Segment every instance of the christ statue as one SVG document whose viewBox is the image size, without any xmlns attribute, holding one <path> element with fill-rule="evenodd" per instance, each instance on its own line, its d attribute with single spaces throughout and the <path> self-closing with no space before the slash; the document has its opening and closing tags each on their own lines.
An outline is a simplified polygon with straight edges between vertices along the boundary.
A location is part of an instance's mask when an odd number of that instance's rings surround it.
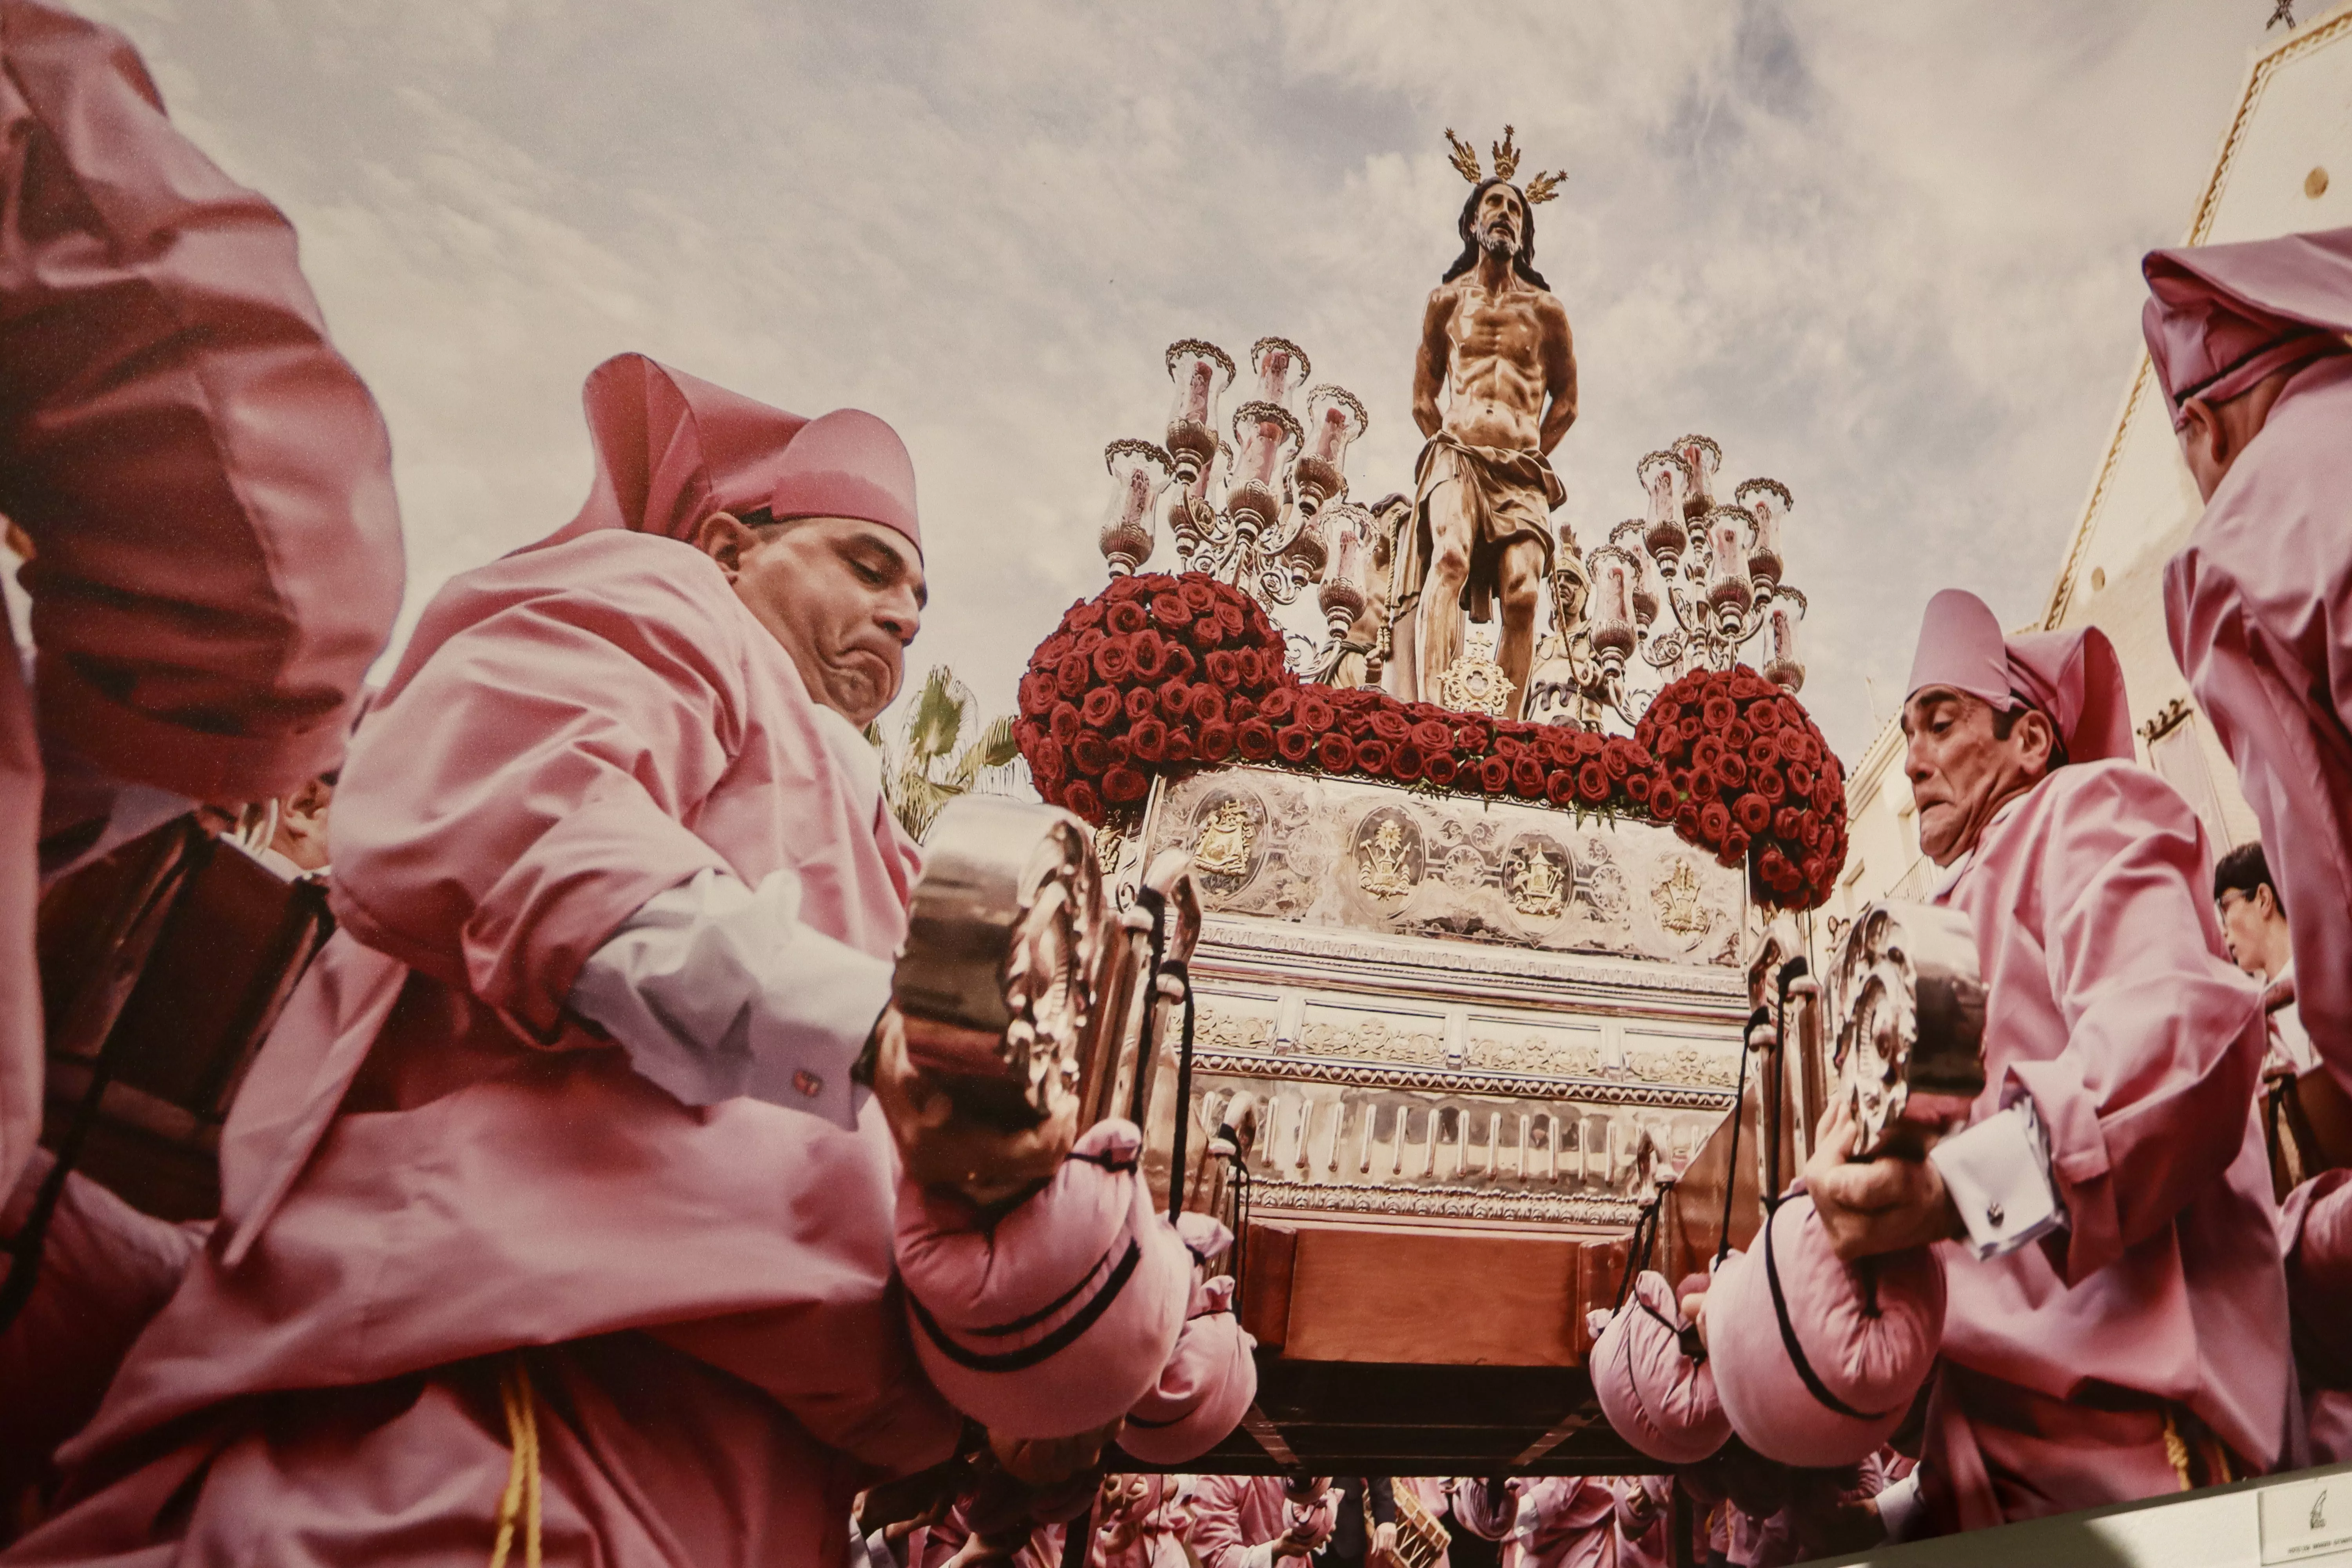
<svg viewBox="0 0 2352 1568">
<path fill-rule="evenodd" d="M 1433 700 L 1438 679 L 1463 653 L 1465 616 L 1483 623 L 1502 616 L 1496 658 L 1510 683 L 1506 716 L 1523 713 L 1544 578 L 1558 572 L 1563 623 L 1581 615 L 1583 571 L 1571 536 L 1559 562 L 1549 514 L 1565 498 L 1548 457 L 1577 416 L 1576 366 L 1565 308 L 1533 267 L 1532 205 L 1551 197 L 1557 175 L 1538 175 L 1524 192 L 1510 180 L 1518 161 L 1507 127 L 1491 176 L 1482 177 L 1475 152 L 1454 140 L 1454 164 L 1475 185 L 1457 221 L 1465 249 L 1428 299 L 1413 382 L 1412 415 L 1427 439 L 1417 464 L 1415 513 L 1400 538 L 1392 583 L 1392 689 L 1402 700 Z"/>
</svg>

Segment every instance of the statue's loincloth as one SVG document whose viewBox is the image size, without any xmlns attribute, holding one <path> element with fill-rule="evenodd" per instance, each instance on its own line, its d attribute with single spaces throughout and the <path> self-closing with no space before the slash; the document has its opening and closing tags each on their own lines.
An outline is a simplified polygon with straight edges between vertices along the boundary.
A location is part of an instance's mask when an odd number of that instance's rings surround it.
<svg viewBox="0 0 2352 1568">
<path fill-rule="evenodd" d="M 1391 580 L 1399 587 L 1395 614 L 1401 617 L 1418 605 L 1432 554 L 1429 505 L 1435 491 L 1446 482 L 1458 482 L 1473 522 L 1471 557 L 1460 601 L 1473 622 L 1493 620 L 1501 558 L 1506 548 L 1525 538 L 1541 543 L 1546 574 L 1553 569 L 1556 545 L 1549 512 L 1565 500 L 1564 487 L 1541 453 L 1471 446 L 1443 429 L 1427 440 L 1416 466 L 1416 500 L 1412 524 L 1402 531 Z"/>
</svg>

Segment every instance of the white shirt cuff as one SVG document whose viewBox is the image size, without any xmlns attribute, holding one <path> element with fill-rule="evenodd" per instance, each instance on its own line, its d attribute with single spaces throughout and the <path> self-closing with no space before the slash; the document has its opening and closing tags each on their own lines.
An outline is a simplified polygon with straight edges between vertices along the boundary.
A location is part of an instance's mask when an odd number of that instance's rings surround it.
<svg viewBox="0 0 2352 1568">
<path fill-rule="evenodd" d="M 774 872 L 753 889 L 731 876 L 708 869 L 650 900 L 586 961 L 568 998 L 572 1010 L 600 1026 L 623 1047 L 635 1070 L 688 1105 L 708 1105 L 743 1096 L 812 1113 L 851 1129 L 867 1091 L 850 1081 L 853 1068 L 891 994 L 892 963 L 848 946 L 799 921 L 801 883 L 791 870 Z"/>
<path fill-rule="evenodd" d="M 2031 1100 L 2022 1098 L 1994 1115 L 1937 1142 L 1927 1155 L 1940 1174 L 1967 1230 L 1968 1243 L 1978 1258 L 1988 1259 L 2012 1252 L 2067 1226 L 2063 1206 L 2051 1174 L 2048 1144 Z"/>
<path fill-rule="evenodd" d="M 1889 1542 L 1901 1542 L 1912 1539 L 1912 1531 L 1921 1522 L 1922 1504 L 1918 1496 L 1920 1472 L 1916 1468 L 1912 1472 L 1881 1490 L 1874 1500 Z"/>
<path fill-rule="evenodd" d="M 1238 1558 L 1235 1568 L 1274 1568 L 1274 1552 L 1276 1542 L 1269 1541 L 1246 1547 Z"/>
</svg>

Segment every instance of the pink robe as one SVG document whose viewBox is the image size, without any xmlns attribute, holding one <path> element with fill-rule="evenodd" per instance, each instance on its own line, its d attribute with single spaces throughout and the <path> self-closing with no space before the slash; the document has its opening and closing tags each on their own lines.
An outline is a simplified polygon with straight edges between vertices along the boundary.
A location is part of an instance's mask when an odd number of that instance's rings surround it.
<svg viewBox="0 0 2352 1568">
<path fill-rule="evenodd" d="M 2301 1389 L 2305 1399 L 2312 1463 L 2329 1464 L 2352 1460 L 2352 1170 L 2336 1168 L 2290 1192 L 2279 1215 L 2279 1235 L 2284 1254 Z"/>
<path fill-rule="evenodd" d="M 1925 1461 L 1958 1511 L 1939 1527 L 1965 1529 L 2173 1490 L 2146 1468 L 2146 1431 L 2165 1403 L 2186 1407 L 2257 1469 L 2278 1463 L 2286 1429 L 2289 1331 L 2264 1145 L 2253 1103 L 2265 1038 L 2259 988 L 2224 958 L 2210 889 L 2210 856 L 2196 815 L 2158 775 L 2126 762 L 2064 765 L 2000 811 L 1937 899 L 1971 915 L 1989 995 L 1984 1037 L 1988 1080 L 1976 1116 L 2030 1095 L 2044 1129 L 2071 1227 L 2005 1256 L 1980 1262 L 1959 1242 L 1942 1244 L 1948 1291 L 1942 1374 Z M 2118 1401 L 2128 1410 L 2137 1438 L 2093 1426 Z M 2062 1426 L 2028 1433 L 2036 1398 L 2055 1403 Z"/>
<path fill-rule="evenodd" d="M 1115 1478 L 1133 1489 L 1108 1505 L 1099 1494 L 1090 1517 L 1094 1529 L 1087 1558 L 1087 1568 L 1190 1568 L 1185 1545 L 1195 1519 L 1191 1500 L 1181 1493 L 1178 1478 L 1160 1475 Z"/>
<path fill-rule="evenodd" d="M 1192 1526 L 1188 1542 L 1203 1568 L 1249 1568 L 1258 1559 L 1255 1551 L 1280 1538 L 1289 1527 L 1290 1512 L 1282 1478 L 1255 1476 L 1203 1476 L 1197 1481 L 1191 1501 Z M 1328 1488 L 1324 1500 L 1318 1503 L 1326 1539 L 1332 1522 Z"/>
<path fill-rule="evenodd" d="M 839 1562 L 851 1497 L 863 1483 L 943 1458 L 959 1424 L 914 1364 L 891 1268 L 896 1160 L 877 1106 L 854 1130 L 747 1098 L 691 1110 L 647 1082 L 562 1009 L 583 958 L 652 895 L 713 867 L 752 883 L 789 865 L 802 879 L 803 921 L 869 954 L 895 951 L 917 858 L 886 809 L 859 797 L 828 752 L 794 666 L 703 555 L 673 541 L 607 530 L 467 573 L 436 596 L 361 734 L 336 802 L 336 909 L 344 924 L 291 1003 L 239 1097 L 225 1139 L 223 1231 L 131 1356 L 97 1420 L 69 1451 L 85 1501 L 21 1543 L 8 1563 L 231 1563 L 266 1553 L 278 1563 L 425 1562 L 475 1564 L 487 1555 L 510 1455 L 495 1379 L 519 1346 L 539 1391 L 550 1552 L 626 1565 Z"/>
<path fill-rule="evenodd" d="M 1616 1518 L 1619 1568 L 1670 1568 L 1673 1482 L 1669 1476 L 1652 1475 L 1620 1478 Z"/>
<path fill-rule="evenodd" d="M 1511 1482 L 1518 1496 L 1516 1521 L 1506 1552 L 1506 1568 L 1614 1568 L 1617 1561 L 1616 1523 L 1617 1490 L 1612 1479 L 1592 1477 L 1549 1477 Z"/>
<path fill-rule="evenodd" d="M 70 747 L 102 774 L 196 799 L 238 803 L 287 792 L 337 763 L 362 674 L 382 647 L 399 604 L 403 569 L 385 428 L 362 384 L 330 344 L 284 216 L 226 177 L 171 126 L 147 71 L 121 35 L 29 0 L 0 0 L 0 507 L 38 550 L 26 574 L 38 673 L 29 691 L 12 645 L 0 661 L 0 1193 L 11 1187 L 33 1145 L 41 1111 L 42 1029 L 33 957 L 37 838 L 42 834 L 42 744 Z"/>
<path fill-rule="evenodd" d="M 2173 652 L 2201 710 L 2237 768 L 2241 788 L 2256 818 L 2291 928 L 2300 1018 L 2315 1050 L 2347 1089 L 2352 1089 L 2352 543 L 2347 543 L 2345 497 L 2352 468 L 2352 357 L 2322 359 L 2290 380 L 2258 433 L 2223 479 L 2165 576 L 2167 620 Z"/>
</svg>

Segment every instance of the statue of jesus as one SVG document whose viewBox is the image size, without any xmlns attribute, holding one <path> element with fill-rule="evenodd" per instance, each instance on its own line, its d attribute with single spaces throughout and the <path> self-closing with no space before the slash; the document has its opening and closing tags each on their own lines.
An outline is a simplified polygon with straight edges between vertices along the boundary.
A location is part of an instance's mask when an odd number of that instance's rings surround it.
<svg viewBox="0 0 2352 1568">
<path fill-rule="evenodd" d="M 1427 440 L 1417 464 L 1415 514 L 1400 538 L 1393 576 L 1392 662 L 1397 697 L 1432 700 L 1438 679 L 1464 651 L 1465 616 L 1483 623 L 1502 613 L 1497 658 L 1511 684 L 1507 716 L 1523 713 L 1534 649 L 1539 594 L 1546 576 L 1559 572 L 1564 623 L 1581 615 L 1583 571 L 1571 536 L 1559 563 L 1549 515 L 1565 498 L 1548 457 L 1577 416 L 1576 366 L 1565 308 L 1533 267 L 1532 205 L 1551 197 L 1559 176 L 1540 174 L 1523 191 L 1511 181 L 1518 158 L 1508 129 L 1495 149 L 1495 174 L 1482 177 L 1476 153 L 1449 132 L 1455 167 L 1475 185 L 1457 221 L 1465 249 L 1429 297 L 1415 371 L 1412 409 Z"/>
</svg>

